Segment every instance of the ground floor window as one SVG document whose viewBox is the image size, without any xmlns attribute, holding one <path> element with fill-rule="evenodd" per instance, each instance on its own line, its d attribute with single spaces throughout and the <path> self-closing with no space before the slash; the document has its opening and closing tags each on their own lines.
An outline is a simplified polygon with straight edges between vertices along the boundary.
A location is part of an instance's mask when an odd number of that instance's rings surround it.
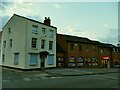
<svg viewBox="0 0 120 90">
<path fill-rule="evenodd" d="M 76 58 L 72 56 L 68 58 L 68 66 L 71 67 L 75 67 L 76 65 Z"/>
<path fill-rule="evenodd" d="M 35 53 L 31 53 L 30 55 L 30 59 L 29 64 L 32 65 L 37 65 L 38 63 L 38 54 Z"/>
<path fill-rule="evenodd" d="M 78 66 L 83 66 L 84 65 L 84 61 L 83 57 L 79 57 L 77 61 L 77 66 L 80 67 Z"/>
<path fill-rule="evenodd" d="M 92 60 L 92 66 L 97 66 L 98 64 L 98 59 L 95 57 L 93 57 Z"/>
<path fill-rule="evenodd" d="M 49 55 L 48 56 L 48 65 L 53 65 L 54 63 L 54 56 L 55 55 L 51 54 Z"/>
<path fill-rule="evenodd" d="M 58 67 L 64 67 L 64 57 L 57 57 L 57 61 Z"/>
<path fill-rule="evenodd" d="M 2 54 L 2 62 L 5 62 L 5 56 L 6 55 Z"/>
<path fill-rule="evenodd" d="M 17 65 L 19 60 L 19 53 L 14 53 L 14 64 Z"/>
</svg>

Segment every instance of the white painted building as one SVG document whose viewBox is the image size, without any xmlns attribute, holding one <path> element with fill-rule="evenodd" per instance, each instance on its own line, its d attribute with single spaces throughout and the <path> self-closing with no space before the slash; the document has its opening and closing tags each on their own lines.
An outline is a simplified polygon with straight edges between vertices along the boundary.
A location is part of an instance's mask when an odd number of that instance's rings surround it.
<svg viewBox="0 0 120 90">
<path fill-rule="evenodd" d="M 53 26 L 50 25 L 50 18 L 45 18 L 44 23 L 42 23 L 38 21 L 33 20 L 25 17 L 14 14 L 6 24 L 3 28 L 2 39 L 2 48 L 1 55 L 2 65 L 5 66 L 17 68 L 24 69 L 34 69 L 43 67 L 41 65 L 41 64 L 40 54 L 38 54 L 42 51 L 46 51 L 50 53 L 47 56 L 47 57 L 44 62 L 44 67 L 47 68 L 52 67 L 56 67 L 56 36 L 57 28 Z"/>
<path fill-rule="evenodd" d="M 2 35 L 2 31 L 0 31 L 0 65 L 2 65 L 1 54 L 1 43 Z"/>
</svg>

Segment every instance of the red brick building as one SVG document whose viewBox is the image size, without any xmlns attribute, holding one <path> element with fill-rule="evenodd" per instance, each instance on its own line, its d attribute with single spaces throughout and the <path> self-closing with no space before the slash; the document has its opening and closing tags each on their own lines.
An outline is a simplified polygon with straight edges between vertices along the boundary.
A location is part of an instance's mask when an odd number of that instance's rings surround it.
<svg viewBox="0 0 120 90">
<path fill-rule="evenodd" d="M 118 54 L 116 50 L 118 49 L 113 45 L 111 44 L 107 44 L 96 41 L 93 41 L 87 38 L 80 37 L 67 35 L 59 34 L 57 34 L 57 44 L 58 46 L 62 48 L 61 51 L 62 49 L 61 53 L 57 48 L 57 61 L 58 63 L 61 57 L 63 59 L 61 60 L 65 63 L 61 64 L 64 66 L 61 66 L 57 64 L 58 67 L 87 67 L 114 67 L 114 64 L 117 59 L 118 61 Z M 115 49 L 115 51 L 112 50 Z"/>
</svg>

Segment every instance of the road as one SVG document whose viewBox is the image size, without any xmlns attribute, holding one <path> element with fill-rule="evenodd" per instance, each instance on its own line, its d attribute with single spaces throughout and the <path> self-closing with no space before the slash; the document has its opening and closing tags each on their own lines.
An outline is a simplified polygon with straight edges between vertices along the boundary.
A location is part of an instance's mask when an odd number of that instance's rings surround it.
<svg viewBox="0 0 120 90">
<path fill-rule="evenodd" d="M 3 77 L 2 81 L 3 85 L 2 83 L 3 88 L 118 88 L 118 73 L 101 74 L 93 75 L 76 76 L 72 76 L 60 77 L 38 77 L 25 74 L 13 74 L 13 72 L 5 72 L 4 74 L 3 72 Z"/>
</svg>

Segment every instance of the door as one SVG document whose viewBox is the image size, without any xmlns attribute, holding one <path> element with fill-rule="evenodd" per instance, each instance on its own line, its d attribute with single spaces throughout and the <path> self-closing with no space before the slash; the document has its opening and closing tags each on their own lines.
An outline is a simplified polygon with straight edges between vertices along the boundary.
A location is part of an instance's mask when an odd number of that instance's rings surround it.
<svg viewBox="0 0 120 90">
<path fill-rule="evenodd" d="M 45 68 L 45 57 L 41 57 L 41 68 Z"/>
</svg>

